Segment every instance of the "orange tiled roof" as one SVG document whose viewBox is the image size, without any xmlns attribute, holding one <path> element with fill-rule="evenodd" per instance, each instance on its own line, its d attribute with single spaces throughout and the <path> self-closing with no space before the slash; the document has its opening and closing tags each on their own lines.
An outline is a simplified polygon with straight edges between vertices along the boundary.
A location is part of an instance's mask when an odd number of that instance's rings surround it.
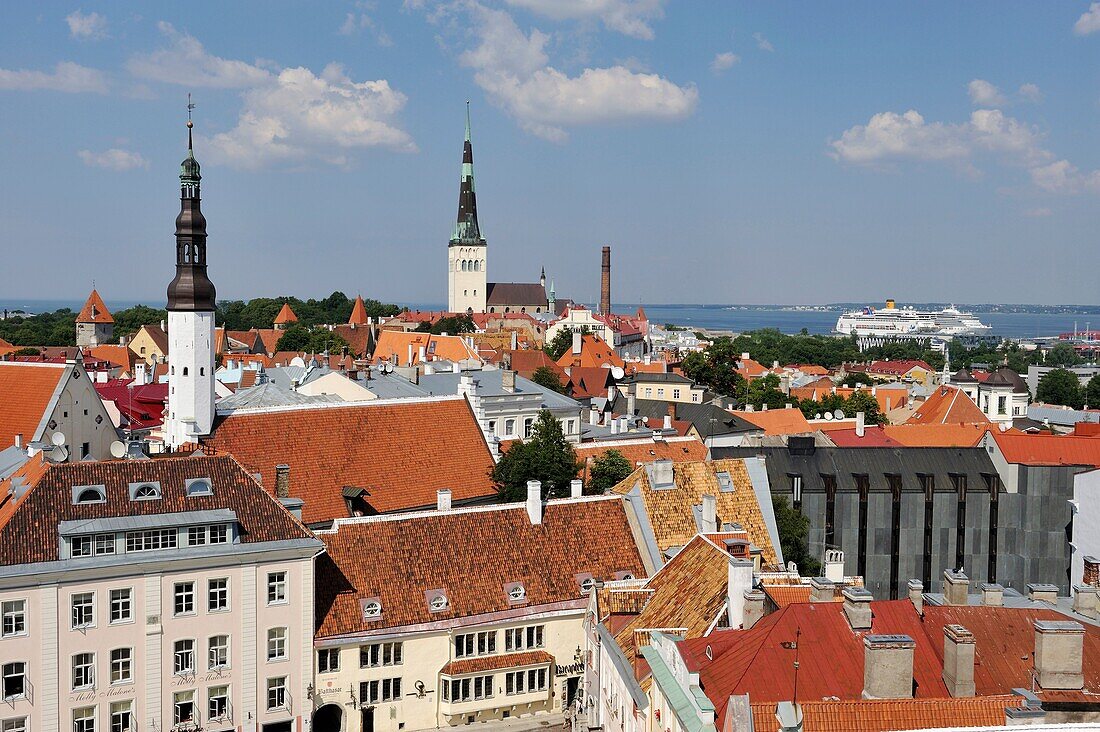
<svg viewBox="0 0 1100 732">
<path fill-rule="evenodd" d="M 254 329 L 263 343 L 263 348 L 267 354 L 274 354 L 277 350 L 277 345 L 284 332 L 273 328 L 269 329 Z"/>
<path fill-rule="evenodd" d="M 791 585 L 787 584 L 763 584 L 761 588 L 779 609 L 793 603 L 809 603 L 812 590 L 811 585 L 805 584 Z M 833 602 L 843 602 L 843 596 L 838 590 L 833 597 Z"/>
<path fill-rule="evenodd" d="M 136 356 L 127 346 L 117 345 L 101 345 L 90 348 L 89 352 L 94 358 L 102 360 L 108 361 L 126 371 L 132 372 L 134 363 Z"/>
<path fill-rule="evenodd" d="M 379 363 L 393 358 L 399 366 L 415 365 L 420 363 L 419 352 L 420 347 L 424 347 L 427 360 L 442 360 L 456 362 L 470 360 L 481 361 L 478 355 L 461 336 L 444 336 L 418 332 L 407 332 L 392 330 L 383 330 L 378 335 L 373 357 L 373 363 Z M 408 349 L 412 347 L 412 360 L 409 364 Z"/>
<path fill-rule="evenodd" d="M 508 351 L 512 370 L 527 379 L 531 379 L 535 371 L 542 366 L 548 368 L 556 374 L 563 386 L 570 380 L 563 369 L 541 349 L 519 349 Z"/>
<path fill-rule="evenodd" d="M 16 434 L 22 434 L 25 442 L 29 442 L 39 437 L 39 427 L 66 371 L 65 364 L 54 364 L 7 362 L 0 362 L 0 450 L 13 446 Z"/>
<path fill-rule="evenodd" d="M 465 398 L 450 397 L 243 411 L 218 418 L 212 435 L 204 442 L 219 451 L 233 454 L 251 471 L 261 473 L 265 488 L 273 494 L 276 464 L 290 465 L 291 495 L 304 500 L 303 516 L 307 523 L 325 522 L 350 515 L 342 490 L 346 487 L 366 490 L 363 500 L 378 513 L 390 513 L 436 504 L 436 489 L 451 488 L 455 502 L 492 497 L 496 492 L 488 474 L 494 463 L 481 430 Z"/>
<path fill-rule="evenodd" d="M 351 314 L 348 321 L 348 325 L 364 325 L 368 324 L 368 317 L 365 308 L 365 304 L 361 296 L 357 295 Z"/>
<path fill-rule="evenodd" d="M 973 424 L 915 424 L 885 425 L 881 427 L 887 436 L 907 447 L 972 447 L 977 445 L 985 434 L 994 428 L 989 422 Z"/>
<path fill-rule="evenodd" d="M 757 411 L 736 411 L 732 413 L 759 427 L 765 431 L 765 435 L 779 435 L 802 434 L 814 431 L 799 408 L 795 408 L 789 409 L 773 409 Z"/>
<path fill-rule="evenodd" d="M 580 585 L 586 575 L 603 582 L 626 573 L 641 577 L 646 572 L 627 517 L 627 502 L 612 496 L 548 501 L 544 504 L 541 523 L 532 524 L 524 503 L 339 521 L 332 530 L 318 533 L 328 552 L 318 563 L 317 634 L 321 638 L 427 623 L 440 627 L 473 617 L 563 603 L 582 609 L 588 600 Z M 427 592 L 442 589 L 448 600 L 446 608 L 434 612 L 429 608 Z M 382 614 L 375 619 L 364 618 L 361 601 L 378 598 Z M 507 586 L 519 582 L 526 593 L 520 604 L 510 602 Z"/>
<path fill-rule="evenodd" d="M 76 318 L 76 322 L 81 323 L 113 324 L 115 322 L 111 314 L 104 303 L 97 290 L 93 289 L 82 309 Z"/>
<path fill-rule="evenodd" d="M 1053 466 L 1062 465 L 1083 465 L 1100 467 L 1100 441 L 1095 438 L 1070 435 L 1059 436 L 1044 434 L 1014 434 L 991 431 L 993 437 L 1005 458 L 1010 463 Z"/>
<path fill-rule="evenodd" d="M 963 391 L 957 388 L 944 385 L 935 390 L 906 422 L 906 424 L 934 424 L 989 423 L 988 418 Z"/>
<path fill-rule="evenodd" d="M 570 369 L 574 367 L 602 367 L 606 364 L 613 366 L 624 367 L 624 363 L 609 344 L 597 335 L 586 334 L 582 336 L 581 354 L 573 354 L 571 347 L 556 362 L 564 369 Z"/>
<path fill-rule="evenodd" d="M 740 360 L 740 365 L 736 370 L 744 377 L 750 379 L 765 375 L 769 370 L 758 362 L 750 358 Z"/>
<path fill-rule="evenodd" d="M 921 369 L 927 372 L 932 372 L 931 366 L 922 360 L 906 360 L 885 360 L 875 361 L 867 367 L 867 373 L 874 373 L 901 376 L 915 369 Z"/>
<path fill-rule="evenodd" d="M 284 303 L 282 307 L 274 320 L 274 324 L 279 325 L 298 322 L 298 318 L 288 303 Z"/>
<path fill-rule="evenodd" d="M 812 701 L 801 703 L 804 729 L 822 732 L 878 732 L 940 728 L 1001 727 L 1005 722 L 1005 709 L 1019 707 L 1026 703 L 1022 697 L 1015 695 L 992 696 L 966 698 L 884 700 Z M 756 729 L 769 729 L 776 726 L 776 702 L 750 704 Z"/>
<path fill-rule="evenodd" d="M 827 376 L 830 374 L 830 370 L 821 366 L 813 364 L 799 364 L 788 364 L 783 368 L 800 371 L 802 373 L 808 376 Z"/>
<path fill-rule="evenodd" d="M 675 437 L 657 441 L 650 438 L 626 438 L 620 441 L 603 441 L 581 444 L 574 447 L 578 459 L 585 461 L 590 458 L 594 459 L 603 455 L 610 450 L 616 450 L 633 465 L 649 462 L 660 459 L 669 459 L 675 462 L 697 462 L 707 460 L 707 447 L 696 437 Z"/>
<path fill-rule="evenodd" d="M 726 459 L 706 462 L 673 463 L 674 486 L 669 489 L 654 490 L 651 486 L 646 466 L 641 466 L 611 490 L 617 494 L 629 494 L 638 484 L 659 551 L 663 552 L 672 547 L 683 547 L 698 533 L 693 507 L 700 505 L 704 494 L 716 495 L 717 501 L 717 517 L 719 526 L 725 523 L 740 523 L 752 543 L 762 550 L 764 564 L 776 564 L 776 556 L 768 529 L 743 459 Z M 726 492 L 721 490 L 717 476 L 718 472 L 728 472 L 735 490 Z"/>
<path fill-rule="evenodd" d="M 541 665 L 546 665 L 554 662 L 554 657 L 545 651 L 541 650 L 523 652 L 474 658 L 455 660 L 448 663 L 440 670 L 441 674 L 449 676 L 457 676 L 503 669 L 515 669 Z"/>
</svg>

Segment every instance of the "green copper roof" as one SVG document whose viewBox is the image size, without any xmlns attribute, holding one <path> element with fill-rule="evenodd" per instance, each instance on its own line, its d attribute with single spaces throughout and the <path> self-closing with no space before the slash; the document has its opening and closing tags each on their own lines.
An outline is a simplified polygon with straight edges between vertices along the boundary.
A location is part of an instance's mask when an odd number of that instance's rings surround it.
<svg viewBox="0 0 1100 732">
<path fill-rule="evenodd" d="M 188 148 L 187 157 L 182 161 L 180 177 L 181 183 L 181 187 L 194 186 L 198 185 L 201 179 L 200 170 L 200 166 L 193 154 L 193 148 L 191 128 L 189 121 L 188 126 Z"/>
</svg>

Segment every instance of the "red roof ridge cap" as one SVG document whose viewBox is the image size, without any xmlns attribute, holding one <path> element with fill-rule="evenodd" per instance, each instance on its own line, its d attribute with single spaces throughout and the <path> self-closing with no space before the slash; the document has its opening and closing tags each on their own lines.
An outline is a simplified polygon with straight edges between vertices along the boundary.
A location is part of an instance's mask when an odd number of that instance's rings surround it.
<svg viewBox="0 0 1100 732">
<path fill-rule="evenodd" d="M 451 395 L 437 395 L 357 401 L 327 402 L 282 405 L 261 407 L 249 407 L 230 409 L 218 412 L 219 416 L 269 414 L 296 411 L 324 409 L 380 407 L 385 406 L 410 406 L 436 402 L 446 402 L 464 400 L 464 395 L 455 394 Z"/>
</svg>

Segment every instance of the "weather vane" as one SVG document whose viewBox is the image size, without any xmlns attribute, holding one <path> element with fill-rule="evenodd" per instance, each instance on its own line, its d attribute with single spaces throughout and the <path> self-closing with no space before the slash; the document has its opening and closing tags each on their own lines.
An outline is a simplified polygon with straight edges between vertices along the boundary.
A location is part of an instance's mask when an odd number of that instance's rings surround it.
<svg viewBox="0 0 1100 732">
<path fill-rule="evenodd" d="M 196 106 L 192 101 L 192 97 L 191 93 L 188 93 L 188 102 L 187 106 L 188 120 L 188 127 L 192 127 L 192 111 Z"/>
</svg>

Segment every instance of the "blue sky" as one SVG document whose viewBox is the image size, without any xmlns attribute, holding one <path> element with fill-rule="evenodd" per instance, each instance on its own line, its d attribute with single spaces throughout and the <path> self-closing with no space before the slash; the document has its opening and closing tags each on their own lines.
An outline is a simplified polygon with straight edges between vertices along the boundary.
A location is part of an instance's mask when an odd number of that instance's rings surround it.
<svg viewBox="0 0 1100 732">
<path fill-rule="evenodd" d="M 1100 261 L 1100 2 L 806 3 L 665 2 L 660 0 L 486 0 L 341 3 L 25 3 L 8 5 L 0 32 L 0 215 L 5 227 L 0 292 L 6 298 L 82 298 L 93 280 L 107 299 L 160 301 L 170 278 L 187 92 L 194 94 L 212 277 L 223 299 L 273 295 L 323 296 L 336 289 L 392 301 L 443 303 L 447 238 L 456 209 L 465 100 L 471 100 L 480 220 L 489 244 L 489 280 L 532 281 L 544 264 L 560 295 L 591 302 L 598 291 L 600 246 L 612 245 L 615 300 L 623 302 L 800 303 L 879 299 L 1096 304 Z"/>
</svg>

